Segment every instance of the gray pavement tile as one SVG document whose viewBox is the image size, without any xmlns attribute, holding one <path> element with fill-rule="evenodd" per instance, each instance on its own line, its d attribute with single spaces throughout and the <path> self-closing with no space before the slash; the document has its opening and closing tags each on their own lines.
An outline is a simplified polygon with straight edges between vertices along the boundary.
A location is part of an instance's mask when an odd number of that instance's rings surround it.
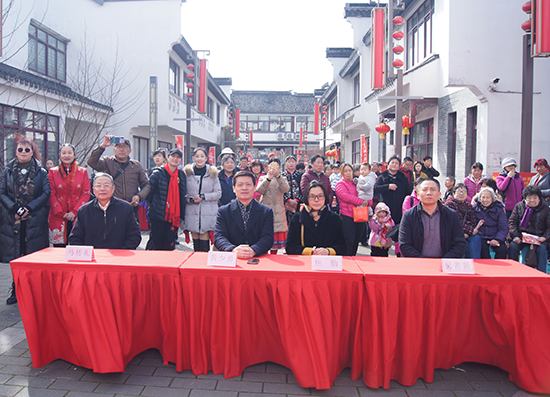
<svg viewBox="0 0 550 397">
<path fill-rule="evenodd" d="M 274 363 L 267 363 L 266 366 L 266 372 L 271 373 L 280 373 L 289 374 L 293 372 L 288 368 L 284 366 Z"/>
<path fill-rule="evenodd" d="M 248 372 L 244 372 L 242 378 L 243 381 L 263 382 L 282 383 L 286 383 L 287 379 L 287 375 L 280 373 L 264 373 Z"/>
<path fill-rule="evenodd" d="M 254 393 L 240 392 L 238 396 L 239 397 L 281 397 L 281 395 L 280 394 L 276 394 L 258 393 Z"/>
<path fill-rule="evenodd" d="M 514 397 L 539 397 L 546 396 L 550 395 L 550 394 L 538 394 L 532 393 L 522 390 L 521 390 L 511 396 Z"/>
<path fill-rule="evenodd" d="M 71 391 L 65 396 L 68 397 L 114 397 L 114 394 L 112 393 L 101 394 L 95 393 L 80 392 L 76 391 Z"/>
<path fill-rule="evenodd" d="M 310 389 L 303 388 L 296 384 L 272 383 L 264 383 L 264 392 L 270 393 L 281 394 L 289 394 L 306 395 L 310 395 Z"/>
<path fill-rule="evenodd" d="M 406 397 L 407 393 L 405 389 L 373 389 L 367 387 L 363 388 L 358 388 L 359 393 L 361 397 L 381 396 L 388 397 Z"/>
<path fill-rule="evenodd" d="M 10 356 L 17 357 L 21 356 L 25 353 L 29 351 L 28 349 L 24 349 L 12 348 L 3 353 L 3 356 Z"/>
<path fill-rule="evenodd" d="M 125 383 L 127 385 L 133 385 L 154 386 L 165 387 L 169 386 L 171 382 L 171 378 L 163 377 L 158 377 L 138 375 L 131 375 Z"/>
<path fill-rule="evenodd" d="M 431 390 L 473 390 L 472 386 L 468 382 L 460 380 L 439 380 L 432 383 L 426 383 L 426 387 Z"/>
<path fill-rule="evenodd" d="M 135 396 L 140 395 L 144 388 L 144 386 L 140 386 L 134 385 L 101 383 L 94 391 L 94 393 L 104 393 L 108 394 L 109 393 L 129 395 Z"/>
<path fill-rule="evenodd" d="M 28 343 L 26 339 L 24 339 L 24 340 L 15 345 L 14 348 L 25 349 L 29 349 Z"/>
<path fill-rule="evenodd" d="M 30 350 L 26 350 L 22 355 L 21 353 L 21 357 L 24 357 L 31 358 L 31 355 Z"/>
<path fill-rule="evenodd" d="M 180 372 L 176 371 L 174 367 L 168 367 L 164 366 L 162 367 L 156 367 L 156 369 L 153 375 L 154 376 L 160 376 L 174 378 L 185 378 L 194 379 L 197 377 L 191 372 L 193 371 L 188 370 Z"/>
<path fill-rule="evenodd" d="M 128 365 L 135 366 L 139 365 L 139 364 L 143 358 L 144 357 L 135 356 L 128 364 Z"/>
<path fill-rule="evenodd" d="M 174 388 L 191 389 L 195 389 L 212 390 L 216 389 L 217 381 L 218 380 L 195 379 L 175 378 L 170 386 L 170 387 Z"/>
<path fill-rule="evenodd" d="M 80 381 L 69 380 L 63 379 L 58 379 L 54 384 L 50 386 L 50 389 L 60 389 L 65 390 L 87 392 L 91 392 L 95 390 L 99 384 L 98 382 Z"/>
<path fill-rule="evenodd" d="M 261 392 L 263 388 L 263 384 L 258 382 L 254 382 L 238 381 L 240 382 L 225 380 L 218 381 L 216 390 L 228 391 L 249 392 Z"/>
<path fill-rule="evenodd" d="M 199 390 L 195 389 L 190 392 L 189 397 L 237 397 L 239 393 L 235 392 L 218 391 L 204 390 Z"/>
<path fill-rule="evenodd" d="M 412 390 L 407 390 L 407 393 L 409 397 L 455 397 L 454 393 L 452 391 L 448 390 L 426 390 L 410 389 Z"/>
<path fill-rule="evenodd" d="M 418 379 L 413 385 L 409 386 L 405 386 L 394 380 L 390 380 L 390 389 L 397 388 L 417 389 L 426 389 L 425 383 L 422 379 Z"/>
<path fill-rule="evenodd" d="M 33 361 L 29 358 L 23 357 L 16 357 L 5 355 L 0 355 L 0 364 L 15 365 L 24 366 L 31 365 Z"/>
<path fill-rule="evenodd" d="M 197 379 L 202 379 L 219 380 L 223 380 L 225 375 L 223 373 L 221 374 L 214 374 L 211 372 L 210 371 L 207 375 L 201 374 L 196 376 Z"/>
<path fill-rule="evenodd" d="M 149 349 L 137 354 L 136 357 L 142 357 L 140 358 L 151 357 L 161 357 L 161 356 L 160 352 L 156 349 Z"/>
<path fill-rule="evenodd" d="M 456 397 L 502 397 L 502 393 L 495 391 L 463 391 L 457 390 L 459 391 L 454 391 Z"/>
<path fill-rule="evenodd" d="M 159 356 L 159 357 L 143 357 L 139 364 L 141 366 L 148 366 L 159 367 L 164 365 L 164 363 L 163 359 Z"/>
<path fill-rule="evenodd" d="M 19 393 L 16 394 L 16 397 L 62 397 L 67 394 L 67 390 L 54 390 L 38 388 L 27 387 L 22 389 Z"/>
<path fill-rule="evenodd" d="M 53 378 L 71 379 L 76 380 L 80 380 L 86 373 L 87 375 L 87 370 L 81 369 L 76 367 L 73 369 L 47 369 L 43 371 L 41 375 L 44 377 Z"/>
<path fill-rule="evenodd" d="M 101 382 L 111 383 L 122 384 L 128 379 L 129 375 L 122 373 L 110 373 L 104 374 L 100 373 L 96 373 L 89 371 L 84 376 L 81 380 L 86 381 L 94 382 L 98 382 L 103 383 Z"/>
<path fill-rule="evenodd" d="M 0 395 L 3 396 L 8 397 L 15 396 L 18 392 L 22 390 L 22 387 L 20 386 L 4 385 L 0 385 Z"/>
<path fill-rule="evenodd" d="M 252 365 L 246 368 L 243 372 L 266 372 L 267 365 L 265 364 L 267 363 L 260 363 L 262 364 L 258 364 Z"/>
<path fill-rule="evenodd" d="M 8 366 L 4 366 L 0 369 L 0 373 L 4 374 L 21 375 L 31 376 L 35 376 L 39 375 L 44 372 L 44 368 L 34 368 L 30 366 L 12 366 L 6 365 Z"/>
<path fill-rule="evenodd" d="M 74 366 L 73 365 L 73 364 L 63 360 L 56 360 L 40 368 L 47 369 L 68 369 Z"/>
<path fill-rule="evenodd" d="M 347 377 L 343 376 L 339 376 L 334 382 L 334 385 L 337 386 L 359 387 L 366 387 L 365 383 L 364 383 L 362 378 L 361 378 L 357 380 L 352 380 L 349 376 Z"/>
<path fill-rule="evenodd" d="M 54 380 L 56 379 L 37 377 L 32 377 L 19 375 L 12 378 L 6 382 L 0 382 L 10 385 L 30 387 L 39 388 L 46 388 L 56 381 Z M 70 389 L 65 389 L 68 390 Z"/>
<path fill-rule="evenodd" d="M 472 381 L 471 384 L 474 390 L 481 391 L 511 391 L 516 392 L 520 389 L 513 383 L 508 381 L 500 382 L 492 382 Z"/>
<path fill-rule="evenodd" d="M 0 374 L 0 384 L 6 383 L 9 380 L 14 376 L 11 374 Z"/>
<path fill-rule="evenodd" d="M 294 374 L 291 373 L 287 375 L 287 383 L 297 384 L 298 383 L 296 378 L 295 378 Z"/>
<path fill-rule="evenodd" d="M 471 380 L 483 381 L 487 380 L 481 371 L 471 371 L 469 370 L 464 372 L 462 371 L 453 369 L 447 370 L 438 369 L 434 373 L 434 380 L 435 378 L 435 374 L 439 374 L 441 378 L 447 380 L 462 380 L 473 381 Z"/>
<path fill-rule="evenodd" d="M 489 381 L 507 382 L 510 378 L 508 373 L 504 371 L 499 369 L 499 371 L 482 371 L 483 376 Z"/>
<path fill-rule="evenodd" d="M 145 397 L 188 397 L 191 390 L 177 389 L 168 388 L 152 386 L 147 386 L 141 395 Z"/>
<path fill-rule="evenodd" d="M 359 396 L 357 388 L 353 387 L 333 386 L 329 389 L 323 390 L 317 390 L 311 389 L 311 395 L 318 396 L 328 396 L 351 397 L 357 397 Z"/>
<path fill-rule="evenodd" d="M 125 369 L 125 373 L 131 375 L 153 375 L 153 374 L 157 368 L 157 367 L 140 366 L 136 365 L 128 365 Z"/>
</svg>

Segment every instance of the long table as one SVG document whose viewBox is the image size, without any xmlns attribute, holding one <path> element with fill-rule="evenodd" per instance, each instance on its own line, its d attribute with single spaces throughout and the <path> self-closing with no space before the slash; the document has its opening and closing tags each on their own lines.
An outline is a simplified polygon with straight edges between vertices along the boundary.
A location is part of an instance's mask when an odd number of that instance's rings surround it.
<svg viewBox="0 0 550 397">
<path fill-rule="evenodd" d="M 311 271 L 309 256 L 265 255 L 256 266 L 239 259 L 236 268 L 207 267 L 206 253 L 143 251 L 97 250 L 95 262 L 64 262 L 64 249 L 50 248 L 18 259 L 11 263 L 22 316 L 34 366 L 39 367 L 59 358 L 98 372 L 120 372 L 138 352 L 157 347 L 165 361 L 175 362 L 177 371 L 189 369 L 196 374 L 223 373 L 226 378 L 238 375 L 249 365 L 269 361 L 281 364 L 292 370 L 299 384 L 304 387 L 329 388 L 343 368 L 350 367 L 352 380 L 363 376 L 366 386 L 388 388 L 392 379 L 411 386 L 420 377 L 432 383 L 435 368 L 447 368 L 465 361 L 486 363 L 504 368 L 519 387 L 532 392 L 550 392 L 550 277 L 514 261 L 480 260 L 475 262 L 476 275 L 450 275 L 441 273 L 439 259 L 343 257 L 344 272 Z"/>
</svg>

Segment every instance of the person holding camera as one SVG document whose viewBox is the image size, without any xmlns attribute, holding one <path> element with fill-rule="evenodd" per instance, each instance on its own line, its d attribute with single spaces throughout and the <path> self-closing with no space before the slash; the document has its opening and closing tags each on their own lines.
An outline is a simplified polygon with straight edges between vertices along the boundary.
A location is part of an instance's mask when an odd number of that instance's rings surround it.
<svg viewBox="0 0 550 397">
<path fill-rule="evenodd" d="M 134 207 L 134 211 L 138 224 L 137 210 L 140 202 L 144 201 L 150 192 L 150 187 L 146 172 L 139 161 L 130 159 L 131 150 L 132 152 L 130 141 L 121 137 L 116 137 L 113 135 L 106 135 L 100 146 L 93 150 L 87 162 L 90 167 L 96 171 L 100 172 L 104 172 L 112 176 L 114 181 L 115 187 L 114 197 L 127 201 Z M 100 157 L 108 146 L 114 146 L 114 156 L 110 156 Z"/>
<path fill-rule="evenodd" d="M 2 206 L 2 221 L 0 225 L 0 261 L 7 263 L 14 259 L 40 250 L 49 246 L 48 219 L 49 210 L 47 206 L 50 195 L 50 186 L 48 178 L 48 172 L 41 166 L 39 153 L 35 143 L 29 139 L 23 138 L 17 143 L 16 156 L 4 169 L 0 184 L 0 202 Z M 14 283 L 13 282 L 11 296 L 5 301 L 8 305 L 17 303 Z"/>
</svg>

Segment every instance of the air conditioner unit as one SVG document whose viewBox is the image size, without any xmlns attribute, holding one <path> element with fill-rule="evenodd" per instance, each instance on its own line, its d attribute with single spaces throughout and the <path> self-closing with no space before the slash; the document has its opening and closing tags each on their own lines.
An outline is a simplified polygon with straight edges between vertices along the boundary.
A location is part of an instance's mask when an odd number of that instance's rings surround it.
<svg viewBox="0 0 550 397">
<path fill-rule="evenodd" d="M 294 139 L 297 140 L 299 140 L 300 137 L 300 133 L 295 133 L 294 135 Z"/>
<path fill-rule="evenodd" d="M 294 140 L 294 134 L 292 133 L 287 133 L 286 135 L 286 139 L 289 140 Z"/>
<path fill-rule="evenodd" d="M 279 140 L 283 140 L 284 138 L 284 134 L 282 133 L 278 133 L 277 135 L 277 139 Z"/>
</svg>

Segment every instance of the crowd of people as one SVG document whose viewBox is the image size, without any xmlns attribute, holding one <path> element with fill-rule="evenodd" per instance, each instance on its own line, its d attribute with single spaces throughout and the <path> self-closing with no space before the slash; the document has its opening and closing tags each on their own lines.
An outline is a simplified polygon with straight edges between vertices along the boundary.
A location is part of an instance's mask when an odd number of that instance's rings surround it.
<svg viewBox="0 0 550 397">
<path fill-rule="evenodd" d="M 146 249 L 173 250 L 178 242 L 178 230 L 191 234 L 195 251 L 235 251 L 239 258 L 249 258 L 285 248 L 287 254 L 310 255 L 357 255 L 359 244 L 370 245 L 371 256 L 388 256 L 393 245 L 396 256 L 411 257 L 498 258 L 522 259 L 525 263 L 546 272 L 548 240 L 550 236 L 550 167 L 545 159 L 537 159 L 534 166 L 537 172 L 527 187 L 516 170 L 517 164 L 513 158 L 502 159 L 502 171 L 496 179 L 484 177 L 482 164 L 477 162 L 472 165 L 470 174 L 459 184 L 453 176 L 446 177 L 443 194 L 430 156 L 424 156 L 422 161 L 391 156 L 384 171 L 382 163 L 330 164 L 320 155 L 312 156 L 308 168 L 291 155 L 283 161 L 273 156 L 266 163 L 243 156 L 239 157 L 228 147 L 221 151 L 217 166 L 208 164 L 208 152 L 200 146 L 194 150 L 191 164 L 182 165 L 183 154 L 180 149 L 156 150 L 153 157 L 155 165 L 146 171 L 138 161 L 130 158 L 131 144 L 108 135 L 100 145 L 92 151 L 87 163 L 95 172 L 90 180 L 87 170 L 77 165 L 75 146 L 66 143 L 60 147 L 58 166 L 49 161 L 48 170 L 42 168 L 40 154 L 34 142 L 25 138 L 18 141 L 14 158 L 4 169 L 0 183 L 1 222 L 0 229 L 0 260 L 6 262 L 49 246 L 91 245 L 97 248 L 136 249 L 141 241 L 138 207 L 145 204 L 150 227 L 150 237 Z M 14 284 L 7 304 L 17 303 Z M 102 156 L 108 146 L 114 146 L 114 156 Z"/>
</svg>

